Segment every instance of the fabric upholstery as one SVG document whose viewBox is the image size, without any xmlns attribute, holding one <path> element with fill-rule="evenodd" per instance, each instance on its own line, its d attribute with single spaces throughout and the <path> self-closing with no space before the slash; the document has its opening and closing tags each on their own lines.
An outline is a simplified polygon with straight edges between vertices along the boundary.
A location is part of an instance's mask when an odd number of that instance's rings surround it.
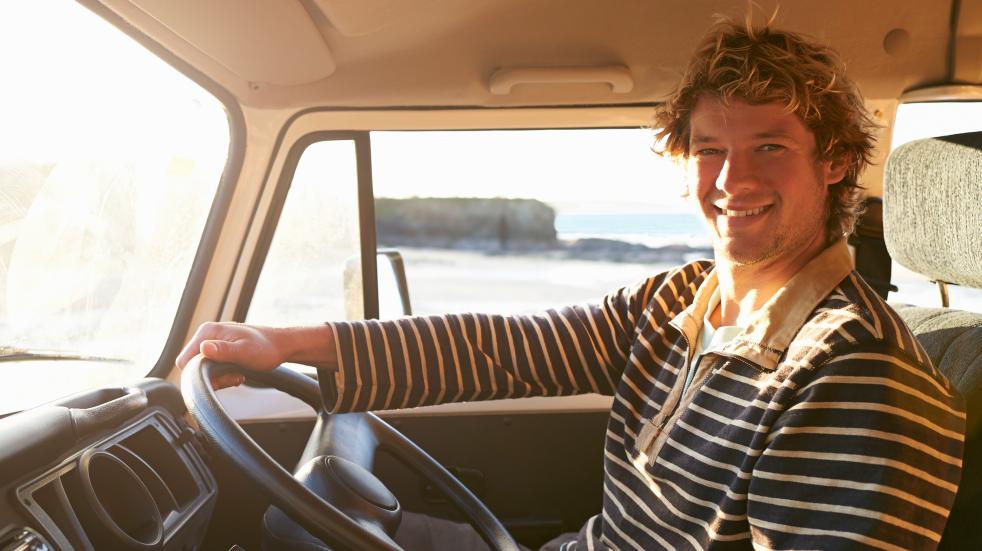
<svg viewBox="0 0 982 551">
<path fill-rule="evenodd" d="M 982 132 L 915 141 L 901 146 L 890 155 L 885 170 L 883 224 L 885 241 L 890 255 L 902 265 L 929 278 L 982 289 Z M 982 512 L 982 401 L 982 314 L 943 308 L 894 306 L 918 339 L 936 367 L 946 376 L 965 399 L 967 412 L 966 440 L 962 477 L 958 494 L 939 549 L 982 549 L 982 532 L 977 528 Z"/>
<path fill-rule="evenodd" d="M 982 548 L 982 533 L 977 526 L 982 514 L 982 432 L 982 341 L 982 314 L 942 308 L 931 308 L 908 306 L 894 306 L 897 311 L 917 337 L 937 368 L 945 374 L 966 400 L 967 412 L 966 448 L 964 453 L 962 478 L 954 507 L 948 521 L 939 550 L 977 549 Z"/>
<path fill-rule="evenodd" d="M 921 140 L 904 144 L 892 153 L 886 164 L 884 188 L 884 231 L 887 247 L 892 257 L 905 267 L 933 279 L 970 287 L 982 288 L 982 179 L 982 132 L 964 134 Z"/>
<path fill-rule="evenodd" d="M 969 436 L 979 432 L 979 415 L 982 411 L 982 314 L 943 308 L 933 308 L 909 306 L 894 306 L 916 336 L 936 367 L 940 370 L 959 391 L 967 401 L 969 419 L 967 429 Z"/>
</svg>

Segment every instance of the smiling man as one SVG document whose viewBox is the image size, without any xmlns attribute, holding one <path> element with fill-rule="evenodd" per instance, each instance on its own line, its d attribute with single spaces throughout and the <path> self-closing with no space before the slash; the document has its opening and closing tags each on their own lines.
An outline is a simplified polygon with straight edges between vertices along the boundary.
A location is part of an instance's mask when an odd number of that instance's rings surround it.
<svg viewBox="0 0 982 551">
<path fill-rule="evenodd" d="M 959 483 L 965 417 L 962 403 L 897 316 L 855 272 L 843 238 L 856 222 L 859 178 L 872 150 L 871 124 L 860 97 L 833 51 L 790 32 L 722 23 L 702 41 L 676 92 L 656 113 L 664 153 L 684 160 L 688 167 L 687 191 L 712 233 L 716 260 L 691 263 L 612 293 L 594 305 L 568 307 L 533 316 L 449 315 L 384 321 L 333 322 L 320 327 L 278 329 L 229 324 L 204 324 L 177 360 L 182 367 L 194 354 L 268 370 L 286 360 L 318 365 L 334 411 L 370 410 L 470 400 L 596 392 L 615 396 L 605 440 L 603 509 L 577 533 L 555 541 L 565 549 L 806 548 L 924 549 L 937 545 Z M 424 524 L 428 545 L 437 548 L 480 548 L 479 538 L 462 536 L 461 528 L 435 522 Z M 415 546 L 423 539 L 412 534 L 414 519 L 399 540 Z"/>
<path fill-rule="evenodd" d="M 842 157 L 826 160 L 818 160 L 814 135 L 794 112 L 778 101 L 754 105 L 738 98 L 722 98 L 704 92 L 693 107 L 690 123 L 691 143 L 684 154 L 688 159 L 693 195 L 712 233 L 723 304 L 709 315 L 713 325 L 736 325 L 763 306 L 770 297 L 829 244 L 825 228 L 828 217 L 829 187 L 842 183 L 847 161 Z"/>
</svg>

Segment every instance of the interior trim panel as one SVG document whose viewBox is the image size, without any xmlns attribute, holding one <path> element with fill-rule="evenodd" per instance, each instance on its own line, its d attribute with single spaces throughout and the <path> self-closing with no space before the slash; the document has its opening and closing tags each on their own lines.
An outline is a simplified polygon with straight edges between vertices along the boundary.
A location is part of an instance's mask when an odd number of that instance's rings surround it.
<svg viewBox="0 0 982 551">
<path fill-rule="evenodd" d="M 147 379 L 129 388 L 96 390 L 0 420 L 0 482 L 4 491 L 3 518 L 17 520 L 21 526 L 0 526 L 0 530 L 26 534 L 53 549 L 100 550 L 195 549 L 203 542 L 217 496 L 217 484 L 206 464 L 196 434 L 183 418 L 184 408 L 177 388 L 156 379 Z"/>
</svg>

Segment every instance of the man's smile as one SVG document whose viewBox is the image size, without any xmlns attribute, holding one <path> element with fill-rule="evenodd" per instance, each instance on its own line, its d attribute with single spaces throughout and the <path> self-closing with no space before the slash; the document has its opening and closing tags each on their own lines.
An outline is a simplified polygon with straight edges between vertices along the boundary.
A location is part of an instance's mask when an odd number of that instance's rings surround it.
<svg viewBox="0 0 982 551">
<path fill-rule="evenodd" d="M 715 209 L 717 210 L 719 215 L 736 218 L 745 217 L 750 217 L 762 214 L 770 209 L 773 205 L 766 205 L 755 207 L 734 208 L 730 206 L 721 206 L 717 204 L 714 204 Z"/>
</svg>

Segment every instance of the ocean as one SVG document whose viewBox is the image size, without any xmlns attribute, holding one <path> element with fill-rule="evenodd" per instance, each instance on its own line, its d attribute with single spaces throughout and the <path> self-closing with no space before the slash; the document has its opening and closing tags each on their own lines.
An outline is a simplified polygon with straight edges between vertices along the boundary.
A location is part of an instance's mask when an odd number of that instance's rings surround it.
<svg viewBox="0 0 982 551">
<path fill-rule="evenodd" d="M 588 237 L 602 238 L 642 244 L 653 247 L 675 244 L 687 244 L 691 246 L 708 246 L 710 242 L 708 233 L 700 218 L 692 214 L 664 213 L 643 213 L 609 214 L 557 214 L 554 225 L 560 239 L 571 240 Z"/>
<path fill-rule="evenodd" d="M 638 243 L 653 247 L 682 243 L 692 246 L 711 246 L 709 236 L 699 216 L 692 214 L 662 213 L 632 213 L 628 214 L 557 214 L 555 224 L 559 238 L 565 240 L 592 237 Z M 894 263 L 892 281 L 900 290 L 889 294 L 891 303 L 904 303 L 925 306 L 939 306 L 938 290 L 933 282 Z M 952 285 L 949 289 L 951 304 L 956 308 L 982 313 L 982 290 Z"/>
</svg>

